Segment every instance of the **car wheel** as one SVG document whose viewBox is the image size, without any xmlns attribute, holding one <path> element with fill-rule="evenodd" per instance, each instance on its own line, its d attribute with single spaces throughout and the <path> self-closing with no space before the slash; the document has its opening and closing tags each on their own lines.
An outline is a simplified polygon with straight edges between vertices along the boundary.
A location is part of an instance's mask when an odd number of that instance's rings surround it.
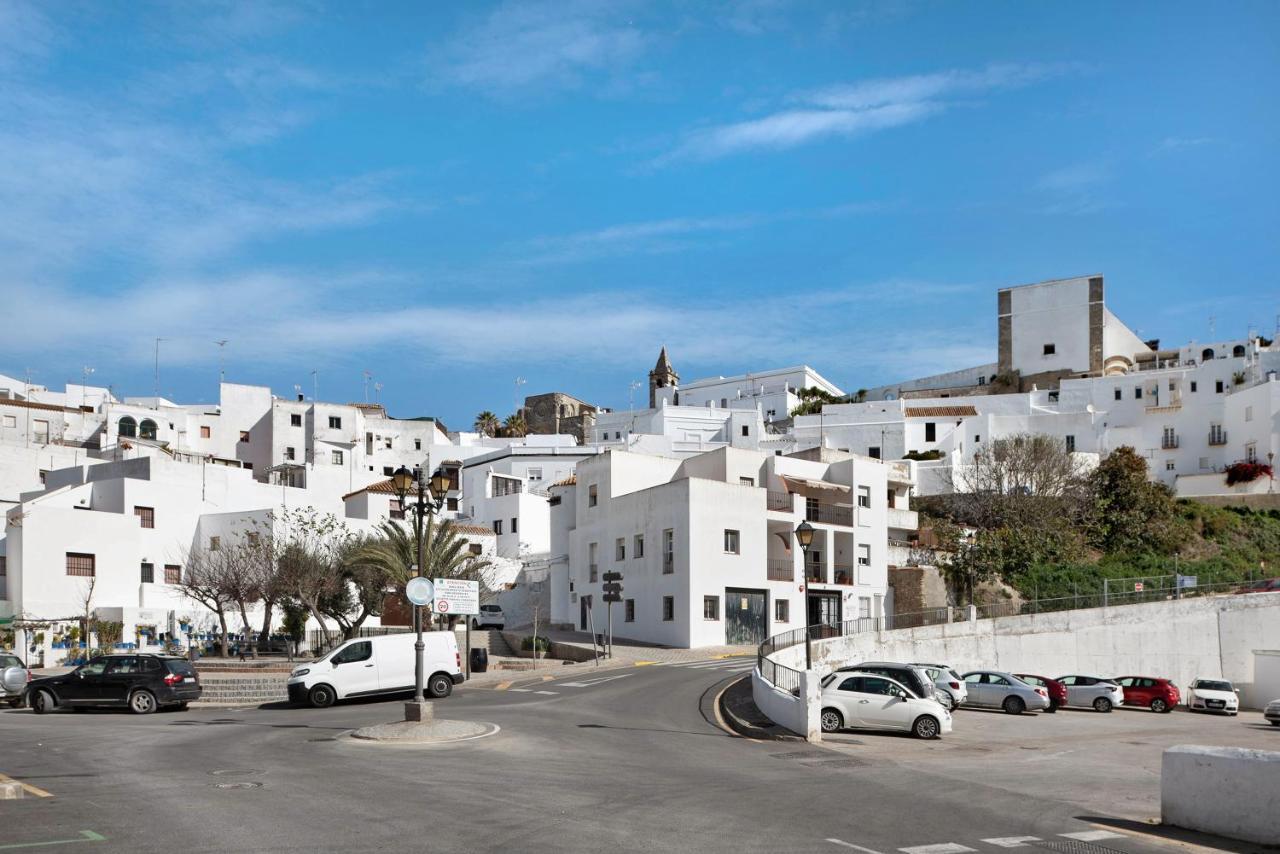
<svg viewBox="0 0 1280 854">
<path fill-rule="evenodd" d="M 1280 720 L 1276 720 L 1278 721 L 1270 721 L 1270 725 L 1280 727 Z"/>
<path fill-rule="evenodd" d="M 833 708 L 826 708 L 821 711 L 820 722 L 822 731 L 828 733 L 833 733 L 838 731 L 844 727 L 843 719 L 841 713 L 837 710 Z"/>
<path fill-rule="evenodd" d="M 1097 712 L 1107 713 L 1111 712 L 1113 707 L 1111 700 L 1105 697 L 1097 697 L 1093 703 L 1093 707 Z"/>
<path fill-rule="evenodd" d="M 1054 700 L 1050 700 L 1050 703 L 1048 707 L 1045 711 L 1050 714 L 1054 713 L 1058 710 L 1059 706 L 1058 702 Z"/>
<path fill-rule="evenodd" d="M 129 698 L 129 707 L 132 712 L 136 714 L 149 714 L 155 711 L 157 707 L 156 699 L 149 691 L 143 690 L 137 690 Z"/>
<path fill-rule="evenodd" d="M 1155 698 L 1150 703 L 1150 711 L 1157 713 L 1163 713 L 1168 711 L 1169 707 L 1166 701 L 1160 698 Z"/>
<path fill-rule="evenodd" d="M 55 707 L 55 701 L 53 695 L 47 691 L 39 690 L 31 697 L 30 703 L 34 713 L 42 715 L 51 712 Z"/>
<path fill-rule="evenodd" d="M 1024 702 L 1021 698 L 1014 696 L 1009 696 L 1003 701 L 1002 708 L 1006 714 L 1014 715 L 1018 715 L 1022 714 L 1026 707 Z"/>
<path fill-rule="evenodd" d="M 432 676 L 428 683 L 427 690 L 431 697 L 436 698 L 441 698 L 449 696 L 452 690 L 453 684 L 452 680 L 447 674 L 437 673 Z"/>
<path fill-rule="evenodd" d="M 924 715 L 916 719 L 913 725 L 912 731 L 916 738 L 925 740 L 929 740 L 937 738 L 940 730 L 939 724 L 937 720 L 931 716 Z"/>
<path fill-rule="evenodd" d="M 332 706 L 336 699 L 336 695 L 333 689 L 327 685 L 321 684 L 313 687 L 310 691 L 308 697 L 310 703 L 313 707 L 320 708 L 326 708 Z"/>
</svg>

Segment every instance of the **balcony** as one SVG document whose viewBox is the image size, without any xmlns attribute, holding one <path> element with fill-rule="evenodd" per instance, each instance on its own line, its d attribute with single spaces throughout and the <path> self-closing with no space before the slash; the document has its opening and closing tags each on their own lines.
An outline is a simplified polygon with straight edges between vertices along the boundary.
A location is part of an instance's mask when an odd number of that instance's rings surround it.
<svg viewBox="0 0 1280 854">
<path fill-rule="evenodd" d="M 891 482 L 905 484 L 912 484 L 913 480 L 911 476 L 911 467 L 908 461 L 897 460 L 886 463 L 888 470 L 888 480 Z"/>
<path fill-rule="evenodd" d="M 816 502 L 810 500 L 806 502 L 805 517 L 807 521 L 846 527 L 852 527 L 854 523 L 854 511 L 852 506 L 846 505 L 835 505 Z"/>
<path fill-rule="evenodd" d="M 834 584 L 840 585 L 853 586 L 855 575 L 853 565 L 837 563 L 833 566 L 834 572 Z"/>
<path fill-rule="evenodd" d="M 1179 437 L 1175 434 L 1166 434 L 1162 436 L 1162 449 L 1166 450 L 1179 449 Z"/>
<path fill-rule="evenodd" d="M 827 583 L 823 567 L 819 564 L 810 564 L 806 566 L 805 579 L 806 583 L 815 583 L 822 584 Z"/>
<path fill-rule="evenodd" d="M 665 554 L 663 559 L 662 570 L 662 574 L 674 574 L 674 554 Z"/>
<path fill-rule="evenodd" d="M 916 530 L 918 527 L 918 511 L 894 508 L 887 509 L 887 525 L 891 528 L 909 530 Z"/>
<path fill-rule="evenodd" d="M 1227 431 L 1219 428 L 1215 429 L 1211 429 L 1209 434 L 1208 443 L 1211 446 L 1223 446 L 1227 444 Z"/>
<path fill-rule="evenodd" d="M 787 512 L 794 512 L 794 494 L 787 492 L 780 492 L 771 490 L 767 492 L 767 499 L 766 504 L 768 510 Z"/>
<path fill-rule="evenodd" d="M 1148 413 L 1153 413 L 1164 411 L 1175 411 L 1180 409 L 1182 405 L 1182 399 L 1180 393 L 1175 392 L 1171 392 L 1165 400 L 1161 400 L 1158 395 L 1148 397 L 1145 407 Z"/>
<path fill-rule="evenodd" d="M 767 579 L 773 581 L 794 581 L 794 561 L 790 559 L 769 559 L 767 562 Z"/>
</svg>

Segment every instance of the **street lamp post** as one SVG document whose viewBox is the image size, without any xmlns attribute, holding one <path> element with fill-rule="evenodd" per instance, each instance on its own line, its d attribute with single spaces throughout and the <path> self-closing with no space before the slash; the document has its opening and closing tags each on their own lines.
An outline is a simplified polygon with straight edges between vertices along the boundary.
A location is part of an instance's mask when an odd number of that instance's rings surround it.
<svg viewBox="0 0 1280 854">
<path fill-rule="evenodd" d="M 807 591 L 809 581 L 807 571 L 807 557 L 813 538 L 815 529 L 807 520 L 803 520 L 797 527 L 794 532 L 797 540 L 803 550 L 802 573 Z M 812 669 L 811 652 L 811 631 L 808 625 L 807 606 L 808 595 L 806 591 L 805 608 L 806 612 L 805 619 L 805 640 L 806 670 Z"/>
<path fill-rule="evenodd" d="M 402 510 L 408 512 L 411 508 L 417 522 L 416 533 L 416 577 L 424 577 L 424 544 L 426 526 L 430 517 L 441 509 L 451 485 L 450 477 L 440 468 L 430 477 L 428 497 L 428 483 L 424 481 L 422 469 L 416 466 L 412 471 L 401 465 L 392 475 L 392 483 Z M 413 703 L 421 703 L 424 699 L 424 642 L 420 606 L 413 605 L 413 624 L 416 635 L 415 648 L 415 686 Z M 406 505 L 406 499 L 416 485 L 416 502 L 412 505 Z"/>
</svg>

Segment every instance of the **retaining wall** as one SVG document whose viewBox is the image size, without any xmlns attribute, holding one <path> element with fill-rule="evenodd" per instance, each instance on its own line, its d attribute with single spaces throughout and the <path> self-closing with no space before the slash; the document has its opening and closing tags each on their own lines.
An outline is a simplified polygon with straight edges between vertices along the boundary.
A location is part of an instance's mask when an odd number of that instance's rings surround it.
<svg viewBox="0 0 1280 854">
<path fill-rule="evenodd" d="M 1280 753 L 1240 748 L 1181 745 L 1166 750 L 1162 755 L 1161 800 L 1162 823 L 1251 842 L 1273 845 L 1280 841 Z"/>
</svg>

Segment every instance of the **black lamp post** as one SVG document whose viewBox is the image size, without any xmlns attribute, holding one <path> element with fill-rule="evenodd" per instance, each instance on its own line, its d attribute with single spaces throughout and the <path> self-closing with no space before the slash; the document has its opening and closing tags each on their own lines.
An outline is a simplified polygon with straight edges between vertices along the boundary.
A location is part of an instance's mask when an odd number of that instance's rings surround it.
<svg viewBox="0 0 1280 854">
<path fill-rule="evenodd" d="M 802 571 L 807 590 L 809 580 L 807 567 L 808 563 L 807 556 L 812 543 L 815 529 L 807 520 L 803 520 L 794 531 L 795 536 L 803 551 Z M 808 597 L 806 594 L 805 637 L 806 670 L 811 669 L 811 631 L 807 623 L 807 601 Z"/>
<path fill-rule="evenodd" d="M 423 480 L 421 467 L 416 467 L 411 471 L 402 465 L 392 475 L 392 483 L 402 510 L 407 513 L 412 510 L 418 522 L 416 530 L 416 577 L 424 577 L 424 540 L 427 520 L 443 507 L 447 493 L 451 487 L 451 478 L 440 468 L 430 478 L 428 495 L 428 483 Z M 424 646 L 420 606 L 413 605 L 413 625 L 416 633 L 415 652 L 415 682 L 414 703 L 422 702 L 424 698 L 424 677 L 423 666 Z M 416 504 L 406 505 L 406 499 L 416 485 Z"/>
</svg>

